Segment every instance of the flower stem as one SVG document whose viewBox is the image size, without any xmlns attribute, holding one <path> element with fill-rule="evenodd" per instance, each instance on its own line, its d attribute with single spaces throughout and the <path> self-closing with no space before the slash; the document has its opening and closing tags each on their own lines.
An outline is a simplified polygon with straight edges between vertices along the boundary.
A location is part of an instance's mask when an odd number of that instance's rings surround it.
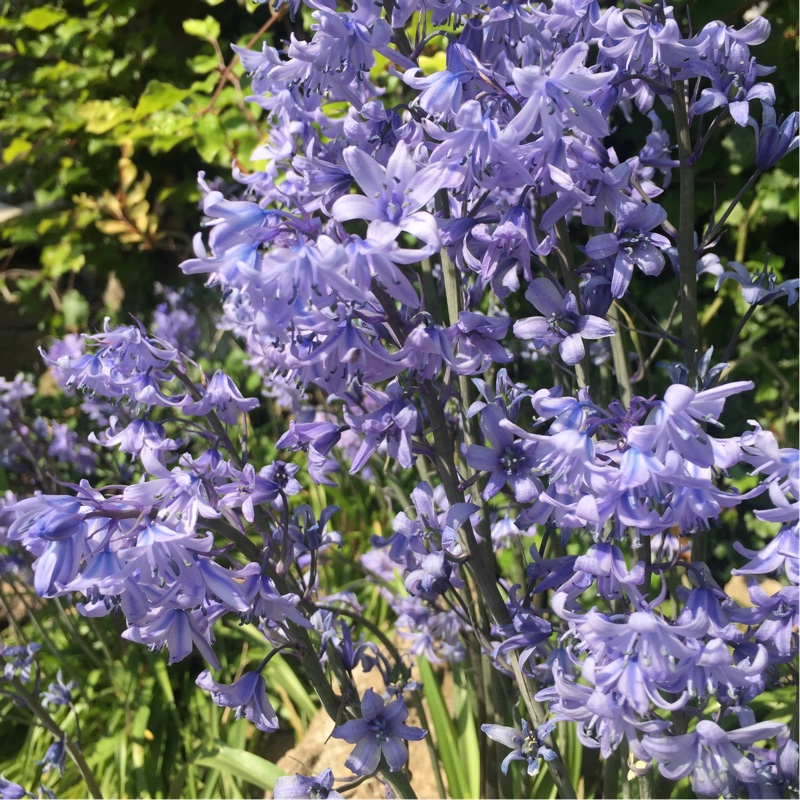
<svg viewBox="0 0 800 800">
<path fill-rule="evenodd" d="M 675 80 L 673 84 L 673 105 L 680 165 L 680 209 L 678 231 L 678 250 L 684 362 L 691 377 L 695 375 L 699 358 L 700 342 L 697 291 L 697 255 L 694 242 L 695 202 L 694 172 L 691 161 L 692 155 L 691 135 L 686 102 L 684 81 Z"/>
<path fill-rule="evenodd" d="M 447 421 L 431 381 L 426 383 L 423 399 L 430 420 L 436 454 L 435 463 L 440 480 L 450 503 L 463 502 L 463 493 L 459 491 L 457 474 L 454 462 L 454 448 Z M 479 594 L 485 602 L 491 618 L 496 625 L 504 627 L 512 623 L 510 615 L 498 588 L 494 575 L 494 565 L 487 564 L 471 526 L 468 522 L 459 529 L 458 534 L 463 548 L 469 555 L 468 564 Z M 548 716 L 545 708 L 535 697 L 537 689 L 532 678 L 522 673 L 517 652 L 510 652 L 508 659 L 528 714 L 536 726 L 543 724 Z M 575 798 L 575 792 L 565 765 L 558 752 L 557 746 L 552 737 L 548 737 L 546 744 L 557 753 L 557 757 L 546 763 L 561 798 Z"/>
<path fill-rule="evenodd" d="M 700 245 L 701 249 L 714 242 L 721 232 L 725 223 L 730 215 L 740 203 L 745 194 L 755 183 L 762 174 L 758 169 L 747 181 L 738 192 L 720 218 L 709 230 L 703 237 Z"/>
<path fill-rule="evenodd" d="M 630 404 L 632 395 L 628 359 L 616 303 L 612 303 L 608 313 L 608 319 L 617 331 L 610 342 L 616 380 L 619 392 L 619 397 L 626 409 L 630 409 Z"/>
</svg>

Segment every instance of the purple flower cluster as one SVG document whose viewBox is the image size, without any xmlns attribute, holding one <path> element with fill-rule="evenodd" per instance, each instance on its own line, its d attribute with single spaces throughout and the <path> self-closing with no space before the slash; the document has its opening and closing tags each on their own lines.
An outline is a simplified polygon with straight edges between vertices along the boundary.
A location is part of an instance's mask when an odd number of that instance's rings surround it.
<svg viewBox="0 0 800 800">
<path fill-rule="evenodd" d="M 782 724 L 758 719 L 751 704 L 797 656 L 800 459 L 755 424 L 730 436 L 719 424 L 727 399 L 753 389 L 751 381 L 723 382 L 725 365 L 711 366 L 712 351 L 693 353 L 686 319 L 680 340 L 688 366 L 673 365 L 659 394 L 636 396 L 621 318 L 635 309 L 634 294 L 677 256 L 682 293 L 689 295 L 702 271 L 739 281 L 751 306 L 797 297 L 797 284 L 719 261 L 710 250 L 717 231 L 699 241 L 659 203 L 676 167 L 686 168 L 718 126 L 729 119 L 755 133 L 757 170 L 764 171 L 797 145 L 797 114 L 777 122 L 766 69 L 749 54 L 769 33 L 761 17 L 739 31 L 716 21 L 687 37 L 669 5 L 601 8 L 595 0 L 559 0 L 531 5 L 455 0 L 431 7 L 417 0 L 339 7 L 327 0 L 309 0 L 310 37 L 254 52 L 237 48 L 269 127 L 254 172 L 234 171 L 241 195 L 231 200 L 200 178 L 208 237 L 198 234 L 183 272 L 203 276 L 223 293 L 222 327 L 238 335 L 267 392 L 293 414 L 276 447 L 306 453 L 309 479 L 332 486 L 338 473 L 390 475 L 419 468 L 416 488 L 362 561 L 388 598 L 411 654 L 434 662 L 462 660 L 470 637 L 505 681 L 511 675 L 526 705 L 522 730 L 508 726 L 512 709 L 499 710 L 482 731 L 511 750 L 502 767 L 521 759 L 532 776 L 547 762 L 557 782 L 566 774 L 550 734 L 555 720 L 575 723 L 582 742 L 608 759 L 624 742 L 646 776 L 655 762 L 666 779 L 689 777 L 697 794 L 778 796 L 792 785 L 797 749 Z M 170 294 L 151 337 L 139 323 L 84 337 L 84 347 L 60 345 L 44 357 L 62 383 L 117 405 L 93 440 L 139 460 L 141 480 L 97 490 L 84 480 L 69 495 L 39 494 L 10 504 L 15 517 L 5 535 L 34 555 L 34 586 L 45 598 L 80 592 L 82 614 L 124 614 L 127 639 L 167 651 L 172 663 L 197 650 L 215 670 L 214 626 L 226 616 L 257 624 L 270 645 L 336 674 L 342 696 L 316 686 L 336 724 L 332 735 L 356 745 L 346 765 L 360 777 L 380 770 L 387 779 L 407 765 L 407 744 L 425 733 L 406 724 L 406 702 L 341 683 L 356 665 L 380 671 L 389 697 L 406 665 L 354 631 L 363 609 L 349 593 L 326 596 L 319 563 L 343 538 L 326 527 L 338 509 L 301 504 L 303 474 L 295 461 L 253 462 L 234 429 L 261 401 L 244 397 L 224 370 L 205 377 L 184 356 L 192 330 Z M 770 505 L 755 514 L 780 532 L 761 552 L 742 548 L 751 604 L 745 608 L 724 594 L 700 559 L 687 559 L 680 536 L 698 542 L 731 510 L 754 497 Z M 266 732 L 279 725 L 259 667 L 227 685 L 202 672 L 197 685 Z M 617 124 L 645 114 L 652 133 L 622 161 L 609 140 Z M 280 783 L 281 796 L 338 796 L 328 772 Z M 552 367 L 558 383 L 532 388 L 511 378 L 523 355 Z M 0 413 L 9 416 L 29 391 L 24 382 L 3 383 Z M 675 160 L 664 114 L 698 145 Z M 420 55 L 434 39 L 443 42 L 445 70 L 426 73 Z M 500 576 L 495 554 L 514 546 L 515 576 Z M 785 587 L 767 596 L 754 576 L 778 573 Z M 404 94 L 385 92 L 376 53 Z M 733 486 L 737 469 L 755 476 L 746 493 Z M 74 446 L 54 428 L 53 457 Z M 598 382 L 600 362 L 606 384 L 615 378 L 622 402 Z M 533 561 L 520 566 L 524 536 Z M 777 736 L 781 751 L 756 746 Z M 641 373 L 650 363 L 637 351 L 635 367 Z"/>
</svg>

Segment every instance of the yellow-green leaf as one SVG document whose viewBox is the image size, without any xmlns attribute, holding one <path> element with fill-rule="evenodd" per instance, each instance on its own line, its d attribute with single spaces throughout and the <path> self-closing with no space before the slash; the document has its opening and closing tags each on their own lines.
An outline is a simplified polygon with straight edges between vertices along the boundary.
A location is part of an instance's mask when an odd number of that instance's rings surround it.
<svg viewBox="0 0 800 800">
<path fill-rule="evenodd" d="M 212 16 L 206 16 L 203 20 L 195 19 L 184 20 L 183 25 L 183 29 L 188 35 L 207 40 L 217 40 L 220 34 L 220 25 Z"/>
<path fill-rule="evenodd" d="M 63 20 L 67 17 L 67 13 L 60 9 L 44 6 L 39 8 L 33 9 L 23 14 L 20 20 L 23 26 L 34 30 L 41 31 Z"/>
<path fill-rule="evenodd" d="M 187 91 L 167 83 L 152 79 L 147 85 L 136 106 L 134 118 L 138 120 L 155 112 L 170 108 L 186 97 Z"/>
<path fill-rule="evenodd" d="M 3 151 L 3 160 L 7 165 L 16 159 L 25 156 L 31 149 L 33 145 L 25 139 L 20 137 L 15 137 Z"/>
<path fill-rule="evenodd" d="M 134 112 L 128 103 L 123 98 L 115 98 L 111 100 L 96 100 L 85 103 L 78 108 L 78 115 L 85 120 L 87 133 L 100 134 L 106 133 L 122 123 L 132 119 Z"/>
</svg>

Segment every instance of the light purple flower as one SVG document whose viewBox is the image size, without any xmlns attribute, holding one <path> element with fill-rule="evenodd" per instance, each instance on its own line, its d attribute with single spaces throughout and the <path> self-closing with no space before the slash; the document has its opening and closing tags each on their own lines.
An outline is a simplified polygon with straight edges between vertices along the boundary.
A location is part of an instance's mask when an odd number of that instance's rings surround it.
<svg viewBox="0 0 800 800">
<path fill-rule="evenodd" d="M 694 732 L 673 737 L 645 735 L 642 740 L 642 744 L 649 754 L 658 761 L 661 774 L 668 779 L 676 781 L 689 775 L 693 790 L 702 796 L 713 797 L 736 795 L 741 783 L 755 783 L 759 780 L 755 763 L 742 752 L 757 741 L 786 733 L 786 726 L 780 723 L 764 722 L 727 732 L 711 720 L 700 720 Z"/>
<path fill-rule="evenodd" d="M 788 306 L 798 301 L 798 290 L 800 286 L 800 279 L 791 279 L 778 284 L 775 274 L 765 268 L 753 274 L 741 263 L 730 260 L 727 265 L 729 271 L 722 272 L 717 281 L 715 290 L 719 290 L 720 286 L 725 280 L 730 279 L 740 284 L 742 288 L 742 296 L 749 305 L 762 305 L 773 301 L 782 296 L 787 296 Z"/>
<path fill-rule="evenodd" d="M 439 246 L 438 226 L 432 214 L 422 210 L 443 185 L 446 171 L 437 165 L 419 170 L 409 154 L 406 144 L 400 141 L 385 168 L 375 159 L 356 147 L 346 149 L 343 155 L 346 165 L 365 195 L 346 195 L 335 202 L 332 208 L 333 218 L 341 222 L 357 219 L 369 221 L 367 239 L 390 243 L 404 230 L 426 244 Z"/>
<path fill-rule="evenodd" d="M 513 130 L 518 141 L 524 138 L 541 122 L 545 140 L 551 142 L 560 138 L 565 128 L 575 127 L 592 136 L 600 138 L 609 134 L 608 121 L 594 105 L 593 95 L 608 84 L 616 73 L 616 67 L 604 72 L 593 72 L 584 66 L 589 50 L 589 45 L 582 41 L 565 49 L 553 61 L 549 71 L 536 64 L 513 69 L 513 79 L 519 93 L 526 100 L 520 112 L 510 123 L 509 129 Z"/>
<path fill-rule="evenodd" d="M 539 759 L 542 758 L 546 761 L 553 761 L 557 756 L 556 752 L 544 744 L 544 740 L 555 728 L 555 722 L 549 722 L 531 730 L 526 720 L 522 719 L 522 731 L 513 728 L 494 724 L 484 724 L 480 728 L 488 737 L 512 750 L 504 759 L 501 765 L 502 770 L 505 775 L 511 762 L 517 760 L 527 761 L 527 774 L 532 777 L 538 774 L 540 767 Z"/>
<path fill-rule="evenodd" d="M 230 378 L 218 369 L 205 388 L 201 400 L 186 402 L 183 407 L 184 413 L 188 415 L 205 415 L 214 410 L 222 421 L 228 424 L 237 424 L 239 413 L 246 413 L 258 407 L 259 401 L 255 398 L 244 398 Z"/>
<path fill-rule="evenodd" d="M 566 364 L 573 365 L 582 360 L 585 354 L 583 339 L 598 339 L 613 336 L 615 332 L 612 326 L 597 316 L 579 314 L 575 296 L 570 292 L 563 296 L 555 285 L 546 278 L 538 278 L 531 282 L 524 295 L 544 317 L 525 318 L 514 323 L 513 330 L 515 337 L 522 339 L 533 339 L 536 349 L 558 345 L 560 353 Z"/>
<path fill-rule="evenodd" d="M 276 781 L 273 792 L 273 800 L 340 800 L 343 796 L 333 788 L 334 777 L 332 771 L 329 767 L 314 777 L 307 777 L 300 774 L 279 777 Z"/>
<path fill-rule="evenodd" d="M 6 779 L 3 774 L 0 774 L 0 796 L 5 800 L 21 800 L 21 798 L 29 797 L 33 797 L 35 796 L 29 793 L 20 785 Z"/>
<path fill-rule="evenodd" d="M 279 726 L 278 719 L 267 697 L 265 680 L 259 672 L 251 671 L 245 673 L 240 679 L 229 685 L 217 683 L 211 678 L 209 670 L 204 670 L 196 680 L 197 685 L 209 692 L 215 703 L 221 706 L 234 708 L 237 719 L 245 717 L 259 729 L 266 732 L 276 731 Z"/>
</svg>

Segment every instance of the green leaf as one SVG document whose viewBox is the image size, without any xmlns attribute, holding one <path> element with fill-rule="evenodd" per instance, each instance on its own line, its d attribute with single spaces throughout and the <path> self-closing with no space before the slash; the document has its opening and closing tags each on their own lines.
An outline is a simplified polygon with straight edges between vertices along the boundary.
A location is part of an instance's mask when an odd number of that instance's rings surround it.
<svg viewBox="0 0 800 800">
<path fill-rule="evenodd" d="M 202 117 L 194 127 L 195 139 L 197 151 L 206 163 L 212 164 L 222 160 L 220 156 L 228 154 L 227 138 L 226 133 L 217 117 L 209 114 Z"/>
<path fill-rule="evenodd" d="M 465 797 L 477 799 L 480 795 L 480 749 L 472 700 L 474 689 L 471 685 L 468 674 L 461 668 L 454 664 L 453 672 L 455 704 L 455 725 L 459 751 L 464 770 L 463 774 L 466 792 Z"/>
<path fill-rule="evenodd" d="M 68 15 L 65 11 L 44 6 L 29 11 L 22 15 L 21 20 L 22 25 L 33 30 L 42 31 L 65 19 Z"/>
<path fill-rule="evenodd" d="M 187 63 L 192 72 L 199 75 L 207 74 L 216 71 L 219 65 L 218 60 L 214 55 L 208 54 L 200 54 L 188 60 Z"/>
<path fill-rule="evenodd" d="M 2 156 L 4 163 L 8 164 L 16 159 L 25 156 L 32 148 L 32 144 L 25 139 L 20 137 L 15 137 L 3 151 Z"/>
<path fill-rule="evenodd" d="M 203 20 L 195 19 L 184 20 L 183 25 L 183 29 L 188 35 L 205 40 L 217 40 L 220 35 L 220 25 L 212 16 L 206 16 Z"/>
<path fill-rule="evenodd" d="M 72 289 L 65 293 L 62 299 L 62 310 L 64 324 L 66 327 L 76 329 L 85 326 L 88 320 L 89 312 L 89 302 L 76 290 Z"/>
<path fill-rule="evenodd" d="M 45 275 L 51 278 L 56 278 L 70 272 L 79 272 L 85 264 L 85 256 L 79 251 L 73 248 L 72 243 L 67 239 L 63 239 L 58 244 L 46 246 L 42 249 L 41 258 Z"/>
<path fill-rule="evenodd" d="M 115 98 L 111 100 L 96 100 L 85 103 L 78 107 L 78 115 L 86 122 L 86 131 L 95 134 L 104 134 L 120 124 L 129 120 L 133 117 L 134 111 L 124 98 Z"/>
<path fill-rule="evenodd" d="M 468 798 L 468 788 L 462 781 L 464 769 L 459 753 L 458 741 L 452 719 L 441 692 L 440 686 L 427 659 L 420 657 L 418 663 L 424 688 L 424 695 L 430 710 L 430 719 L 434 727 L 437 749 L 447 777 L 449 795 L 454 798 Z"/>
<path fill-rule="evenodd" d="M 152 79 L 147 85 L 137 104 L 134 115 L 134 119 L 139 120 L 155 112 L 170 108 L 184 99 L 187 95 L 187 91 L 167 83 Z"/>
<path fill-rule="evenodd" d="M 240 780 L 245 781 L 265 790 L 272 790 L 278 777 L 286 775 L 284 771 L 271 762 L 261 757 L 247 751 L 233 748 L 220 742 L 210 748 L 202 751 L 194 763 L 199 766 L 203 766 L 222 771 Z"/>
</svg>

